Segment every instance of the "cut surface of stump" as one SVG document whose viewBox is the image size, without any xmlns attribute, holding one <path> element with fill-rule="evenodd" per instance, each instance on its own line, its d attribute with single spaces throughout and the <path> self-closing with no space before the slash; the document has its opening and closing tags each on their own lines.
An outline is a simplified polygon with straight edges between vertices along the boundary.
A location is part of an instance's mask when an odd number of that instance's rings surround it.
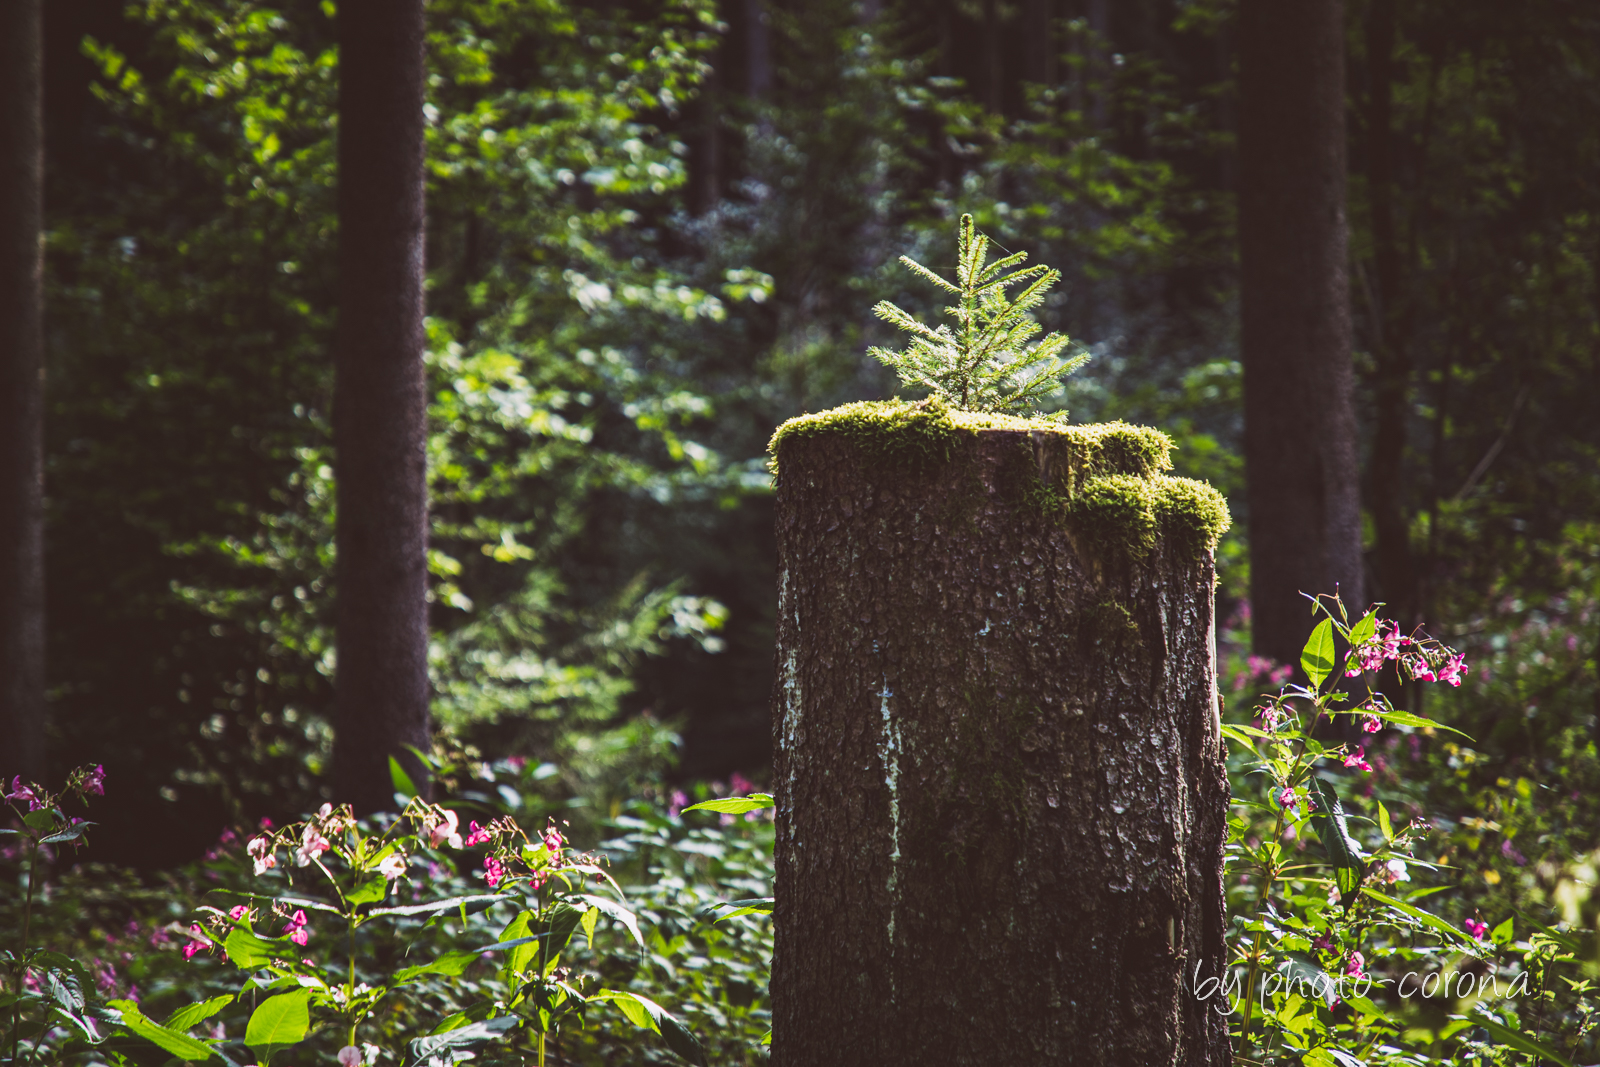
<svg viewBox="0 0 1600 1067">
<path fill-rule="evenodd" d="M 1223 966 L 1222 850 L 1229 797 L 1217 715 L 1213 643 L 1213 549 L 1228 520 L 1224 500 L 1206 484 L 1168 477 L 1170 442 L 1158 431 L 1121 424 L 1086 426 L 956 412 L 934 401 L 863 403 L 789 421 L 775 436 L 779 601 L 774 716 L 777 817 L 773 1061 L 783 1067 L 1016 1064 L 1224 1064 L 1229 1058 L 1224 1007 L 1195 995 Z"/>
</svg>

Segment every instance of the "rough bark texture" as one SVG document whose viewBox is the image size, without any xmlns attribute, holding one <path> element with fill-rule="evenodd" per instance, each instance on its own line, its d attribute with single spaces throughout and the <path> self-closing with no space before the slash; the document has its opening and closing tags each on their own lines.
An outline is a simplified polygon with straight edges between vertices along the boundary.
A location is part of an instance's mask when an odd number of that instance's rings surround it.
<svg viewBox="0 0 1600 1067">
<path fill-rule="evenodd" d="M 44 352 L 42 320 L 42 209 L 43 181 L 41 10 L 39 0 L 9 0 L 0 7 L 0 773 L 35 779 L 43 776 L 44 668 L 43 429 Z"/>
<path fill-rule="evenodd" d="M 427 783 L 405 745 L 427 749 L 429 742 L 427 655 L 424 334 L 424 0 L 341 0 L 339 8 L 340 72 L 339 189 L 340 253 L 339 330 L 334 412 L 337 489 L 337 709 L 334 781 L 336 796 L 363 813 L 393 807 L 389 755 L 406 761 L 419 785 Z"/>
<path fill-rule="evenodd" d="M 1228 788 L 1220 751 L 1211 645 L 1213 566 L 1208 540 L 1156 507 L 1154 547 L 1138 548 L 1140 518 L 1095 487 L 1193 484 L 1159 477 L 1146 458 L 1067 434 L 988 429 L 954 433 L 931 448 L 885 448 L 884 439 L 828 431 L 777 438 L 779 597 L 774 722 L 777 835 L 772 1058 L 781 1067 L 1228 1063 L 1225 1021 L 1193 993 L 1195 980 L 1220 974 L 1223 958 L 1222 856 Z"/>
<path fill-rule="evenodd" d="M 1240 74 L 1239 118 L 1241 307 L 1254 647 L 1261 655 L 1294 664 L 1313 620 L 1301 594 L 1340 591 L 1347 604 L 1363 605 L 1362 535 L 1353 390 L 1345 201 L 1346 151 L 1342 4 L 1334 0 L 1241 0 L 1238 34 Z"/>
</svg>

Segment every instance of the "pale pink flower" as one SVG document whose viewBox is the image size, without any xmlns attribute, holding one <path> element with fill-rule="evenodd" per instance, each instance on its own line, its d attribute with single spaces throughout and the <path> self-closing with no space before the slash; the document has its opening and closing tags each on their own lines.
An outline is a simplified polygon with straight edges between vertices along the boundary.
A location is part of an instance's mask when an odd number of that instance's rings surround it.
<svg viewBox="0 0 1600 1067">
<path fill-rule="evenodd" d="M 345 1046 L 338 1051 L 337 1058 L 341 1067 L 359 1067 L 363 1061 L 363 1056 L 359 1048 L 355 1046 Z"/>
<path fill-rule="evenodd" d="M 1387 884 L 1394 884 L 1398 882 L 1410 880 L 1406 865 L 1403 860 L 1395 858 L 1389 860 L 1379 871 L 1379 878 Z"/>
<path fill-rule="evenodd" d="M 398 852 L 387 857 L 378 864 L 377 871 L 387 879 L 391 881 L 403 875 L 406 870 L 406 857 Z"/>
<path fill-rule="evenodd" d="M 276 867 L 275 855 L 271 848 L 270 839 L 263 834 L 252 839 L 247 845 L 247 854 L 253 859 L 254 875 L 259 876 L 269 869 Z"/>
<path fill-rule="evenodd" d="M 1379 732 L 1382 728 L 1382 720 L 1374 716 L 1369 715 L 1364 718 L 1362 726 L 1365 733 L 1374 733 Z"/>
<path fill-rule="evenodd" d="M 307 866 L 320 854 L 332 848 L 327 840 L 314 825 L 309 824 L 305 827 L 302 837 L 302 842 L 295 852 L 295 864 L 299 867 Z"/>
<path fill-rule="evenodd" d="M 438 848 L 442 842 L 446 842 L 453 848 L 459 849 L 463 847 L 462 837 L 458 831 L 459 817 L 453 810 L 441 809 L 441 819 L 427 826 L 431 847 Z"/>
<path fill-rule="evenodd" d="M 1358 951 L 1352 951 L 1347 961 L 1344 972 L 1348 977 L 1361 978 L 1365 976 L 1364 968 L 1366 962 L 1362 953 Z"/>
</svg>

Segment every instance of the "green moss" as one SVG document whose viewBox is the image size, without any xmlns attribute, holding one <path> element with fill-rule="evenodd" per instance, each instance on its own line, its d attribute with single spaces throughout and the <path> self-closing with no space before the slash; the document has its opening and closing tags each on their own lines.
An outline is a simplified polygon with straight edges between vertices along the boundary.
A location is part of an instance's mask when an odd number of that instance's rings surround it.
<svg viewBox="0 0 1600 1067">
<path fill-rule="evenodd" d="M 1171 468 L 1171 440 L 1160 431 L 1121 422 L 1093 425 L 1070 425 L 1043 418 L 1031 418 L 956 410 L 937 397 L 922 401 L 864 401 L 790 419 L 777 429 L 768 445 L 775 471 L 781 461 L 782 446 L 788 440 L 836 434 L 852 439 L 868 458 L 891 462 L 943 462 L 949 459 L 951 445 L 958 434 L 994 430 L 1047 435 L 1067 441 L 1073 471 L 1080 480 L 1112 473 L 1150 475 Z"/>
<path fill-rule="evenodd" d="M 789 420 L 776 430 L 769 445 L 774 473 L 779 473 L 784 443 L 795 439 L 837 435 L 853 442 L 866 464 L 922 468 L 948 462 L 959 435 L 991 430 L 1022 432 L 1015 461 L 1007 461 L 1001 493 L 1014 493 L 1036 511 L 1068 523 L 1097 547 L 1138 559 L 1147 556 L 1159 538 L 1172 538 L 1186 554 L 1197 556 L 1214 549 L 1230 522 L 1224 498 L 1207 484 L 1161 474 L 1171 468 L 1171 440 L 1157 430 L 1119 422 L 1095 425 L 1070 425 L 1049 420 L 954 410 L 937 397 L 918 402 L 899 401 L 859 402 Z M 1041 434 L 1055 439 L 1046 453 L 1035 453 Z M 1051 470 L 1041 472 L 1039 455 L 1053 456 Z"/>
</svg>

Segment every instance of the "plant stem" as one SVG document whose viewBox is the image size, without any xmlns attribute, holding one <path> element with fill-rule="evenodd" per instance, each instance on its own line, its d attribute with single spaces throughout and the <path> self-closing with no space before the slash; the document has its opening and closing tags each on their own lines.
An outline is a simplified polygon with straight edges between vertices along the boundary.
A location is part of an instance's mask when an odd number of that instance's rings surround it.
<svg viewBox="0 0 1600 1067">
<path fill-rule="evenodd" d="M 27 866 L 27 888 L 19 950 L 14 970 L 16 986 L 12 1008 L 11 1061 L 15 1065 L 19 1044 L 20 1008 L 27 972 L 27 955 L 31 916 L 31 905 L 37 880 L 38 853 L 39 847 L 37 837 L 30 837 L 29 859 Z"/>
<path fill-rule="evenodd" d="M 545 1057 L 546 1033 L 542 1032 L 538 1036 L 537 1055 L 537 1063 L 538 1067 L 545 1067 Z"/>
</svg>

